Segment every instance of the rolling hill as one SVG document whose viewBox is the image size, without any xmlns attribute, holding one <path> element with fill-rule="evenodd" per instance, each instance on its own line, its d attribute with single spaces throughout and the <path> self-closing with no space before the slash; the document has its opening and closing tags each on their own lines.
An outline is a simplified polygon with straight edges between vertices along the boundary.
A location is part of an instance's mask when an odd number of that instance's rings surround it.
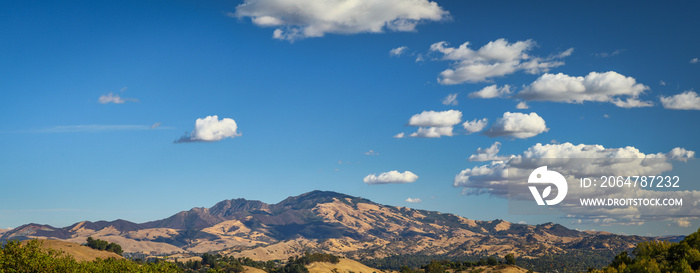
<svg viewBox="0 0 700 273">
<path fill-rule="evenodd" d="M 650 239 L 638 236 L 626 236 L 600 232 L 575 231 L 554 223 L 535 225 L 516 224 L 501 220 L 477 221 L 451 214 L 378 204 L 366 199 L 329 191 L 313 191 L 297 196 L 290 197 L 276 204 L 240 199 L 223 200 L 210 208 L 193 208 L 164 219 L 143 223 L 135 223 L 123 220 L 90 222 L 85 221 L 61 228 L 37 224 L 27 224 L 1 234 L 0 240 L 38 238 L 83 243 L 88 236 L 120 244 L 126 253 L 159 254 L 216 252 L 237 257 L 243 256 L 258 260 L 285 259 L 308 251 L 330 253 L 354 259 L 382 258 L 397 255 L 438 255 L 449 257 L 503 255 L 514 252 L 518 257 L 538 257 L 543 255 L 560 254 L 576 250 L 596 250 L 617 251 L 632 248 L 636 243 Z"/>
</svg>

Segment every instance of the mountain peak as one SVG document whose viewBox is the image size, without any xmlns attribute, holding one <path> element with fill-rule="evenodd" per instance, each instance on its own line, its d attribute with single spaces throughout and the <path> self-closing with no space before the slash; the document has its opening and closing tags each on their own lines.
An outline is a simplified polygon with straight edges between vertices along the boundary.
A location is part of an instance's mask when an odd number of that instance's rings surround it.
<svg viewBox="0 0 700 273">
<path fill-rule="evenodd" d="M 329 191 L 314 190 L 297 196 L 291 196 L 280 202 L 274 205 L 279 208 L 304 209 L 309 209 L 314 207 L 318 204 L 327 203 L 333 202 L 335 198 L 340 201 L 344 201 L 349 200 L 356 203 L 374 203 L 366 199 L 345 194 Z"/>
</svg>

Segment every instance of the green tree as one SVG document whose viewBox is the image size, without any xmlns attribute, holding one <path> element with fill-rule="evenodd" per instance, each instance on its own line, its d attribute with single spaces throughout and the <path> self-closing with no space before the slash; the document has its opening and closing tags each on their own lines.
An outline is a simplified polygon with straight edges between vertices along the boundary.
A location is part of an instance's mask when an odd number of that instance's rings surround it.
<svg viewBox="0 0 700 273">
<path fill-rule="evenodd" d="M 510 253 L 506 255 L 504 259 L 505 259 L 505 264 L 511 265 L 515 265 L 515 257 L 513 253 Z"/>
<path fill-rule="evenodd" d="M 425 268 L 425 272 L 428 273 L 444 273 L 445 271 L 445 267 L 440 263 L 436 261 L 431 261 Z"/>
</svg>

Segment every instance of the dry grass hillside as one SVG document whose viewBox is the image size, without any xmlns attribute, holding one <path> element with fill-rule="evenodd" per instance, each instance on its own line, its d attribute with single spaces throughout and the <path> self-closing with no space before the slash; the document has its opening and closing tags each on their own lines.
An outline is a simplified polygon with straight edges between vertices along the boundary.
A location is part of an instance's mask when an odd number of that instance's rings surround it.
<svg viewBox="0 0 700 273">
<path fill-rule="evenodd" d="M 525 269 L 521 268 L 517 266 L 480 266 L 482 267 L 478 267 L 471 269 L 474 270 L 483 270 L 482 273 L 525 273 L 528 271 Z"/>
<path fill-rule="evenodd" d="M 335 264 L 327 262 L 319 262 L 313 263 L 307 266 L 310 273 L 329 273 L 334 272 L 333 269 L 337 269 L 337 272 L 342 273 L 354 272 L 357 273 L 362 273 L 383 272 L 383 271 L 373 268 L 367 266 L 363 264 L 353 260 L 341 258 L 339 263 Z"/>
<path fill-rule="evenodd" d="M 267 272 L 261 269 L 256 268 L 248 266 L 243 266 L 244 270 L 244 273 L 267 273 Z"/>
<path fill-rule="evenodd" d="M 89 247 L 70 242 L 55 240 L 40 240 L 42 243 L 44 248 L 48 248 L 61 251 L 73 257 L 78 261 L 92 261 L 98 258 L 103 259 L 111 258 L 120 259 L 124 258 L 112 252 L 104 251 L 93 249 Z"/>
</svg>

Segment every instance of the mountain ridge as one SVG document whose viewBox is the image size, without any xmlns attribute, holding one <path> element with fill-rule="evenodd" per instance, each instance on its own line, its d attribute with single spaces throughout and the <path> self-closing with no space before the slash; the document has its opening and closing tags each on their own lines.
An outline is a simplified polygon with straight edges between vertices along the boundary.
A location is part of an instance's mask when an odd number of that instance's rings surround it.
<svg viewBox="0 0 700 273">
<path fill-rule="evenodd" d="M 479 221 L 448 213 L 382 205 L 363 198 L 330 191 L 312 191 L 296 196 L 291 196 L 275 204 L 241 198 L 222 200 L 209 208 L 197 207 L 160 220 L 138 223 L 122 220 L 89 222 L 84 221 L 62 228 L 36 224 L 28 224 L 0 234 L 0 241 L 35 238 L 61 240 L 81 243 L 89 236 L 119 243 L 129 253 L 157 254 L 218 252 L 227 255 L 244 256 L 256 259 L 282 259 L 309 251 L 314 251 L 342 255 L 356 259 L 375 258 L 406 254 L 437 254 L 450 256 L 479 255 L 503 255 L 513 252 L 524 257 L 535 257 L 546 254 L 563 253 L 576 249 L 599 250 L 619 250 L 631 248 L 636 243 L 650 239 L 642 236 L 627 236 L 601 232 L 576 231 L 555 223 L 532 225 L 512 223 L 503 220 Z"/>
</svg>

